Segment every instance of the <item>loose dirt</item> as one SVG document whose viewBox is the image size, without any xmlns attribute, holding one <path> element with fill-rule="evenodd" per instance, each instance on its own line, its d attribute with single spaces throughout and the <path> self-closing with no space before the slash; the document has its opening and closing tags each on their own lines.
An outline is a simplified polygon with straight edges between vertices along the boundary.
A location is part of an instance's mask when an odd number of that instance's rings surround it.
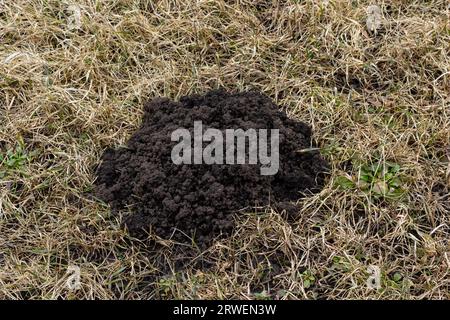
<svg viewBox="0 0 450 320">
<path fill-rule="evenodd" d="M 320 155 L 311 139 L 311 130 L 308 125 L 290 118 L 268 97 L 258 92 L 230 93 L 223 90 L 216 90 L 203 95 L 186 96 L 175 102 L 165 98 L 157 98 L 145 104 L 142 125 L 131 137 L 125 148 L 107 149 L 97 170 L 96 195 L 111 206 L 114 211 L 119 211 L 130 205 L 132 213 L 124 218 L 124 224 L 132 236 L 142 237 L 150 230 L 162 238 L 186 242 L 191 236 L 200 247 L 207 247 L 216 236 L 229 234 L 233 227 L 233 215 L 242 209 L 252 210 L 251 207 L 281 204 L 296 201 L 302 196 L 319 191 L 324 183 L 327 163 Z M 194 121 L 202 121 L 203 129 L 214 128 L 223 131 L 227 129 L 279 129 L 279 171 L 274 175 L 260 175 L 260 164 L 231 165 L 227 164 L 174 164 L 171 159 L 171 150 L 178 143 L 171 141 L 171 133 L 178 128 L 187 128 L 193 136 Z"/>
</svg>

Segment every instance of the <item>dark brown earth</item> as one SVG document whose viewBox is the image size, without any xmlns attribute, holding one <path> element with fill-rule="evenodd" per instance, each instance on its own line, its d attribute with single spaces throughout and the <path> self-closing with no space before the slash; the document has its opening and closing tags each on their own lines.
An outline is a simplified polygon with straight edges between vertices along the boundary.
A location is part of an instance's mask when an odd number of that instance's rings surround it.
<svg viewBox="0 0 450 320">
<path fill-rule="evenodd" d="M 266 96 L 258 92 L 230 93 L 217 89 L 202 96 L 198 95 L 183 97 L 178 103 L 165 98 L 157 98 L 145 104 L 142 126 L 132 135 L 125 148 L 107 149 L 97 170 L 96 193 L 99 198 L 111 205 L 113 211 L 118 211 L 130 205 L 132 214 L 125 217 L 124 224 L 133 236 L 142 237 L 150 230 L 162 238 L 187 242 L 191 236 L 200 247 L 207 247 L 216 236 L 229 234 L 233 227 L 233 216 L 238 210 L 249 207 L 281 204 L 298 200 L 301 196 L 319 191 L 323 185 L 327 164 L 317 151 L 297 152 L 315 146 L 311 139 L 311 128 L 304 123 L 289 118 Z M 204 131 L 208 128 L 224 129 L 280 129 L 280 166 L 277 174 L 270 176 L 260 175 L 260 165 L 225 165 L 187 164 L 175 165 L 171 159 L 171 151 L 176 142 L 170 141 L 173 130 L 183 127 L 193 132 L 193 122 L 202 120 Z"/>
</svg>

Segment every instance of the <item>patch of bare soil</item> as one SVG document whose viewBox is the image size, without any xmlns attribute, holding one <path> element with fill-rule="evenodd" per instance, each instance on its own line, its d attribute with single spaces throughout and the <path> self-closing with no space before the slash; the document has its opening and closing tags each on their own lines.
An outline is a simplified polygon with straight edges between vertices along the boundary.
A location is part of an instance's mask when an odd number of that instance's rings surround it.
<svg viewBox="0 0 450 320">
<path fill-rule="evenodd" d="M 308 125 L 290 118 L 275 105 L 271 99 L 258 92 L 231 93 L 221 90 L 216 90 L 203 95 L 186 96 L 175 102 L 165 98 L 158 98 L 146 103 L 142 126 L 132 135 L 126 147 L 106 150 L 97 171 L 96 193 L 99 198 L 110 204 L 115 212 L 127 206 L 132 206 L 132 212 L 123 222 L 133 236 L 141 237 L 150 229 L 160 237 L 185 242 L 192 237 L 200 247 L 207 247 L 216 236 L 229 234 L 233 227 L 233 216 L 239 209 L 296 201 L 303 195 L 319 191 L 324 183 L 324 173 L 328 166 L 311 140 L 311 130 Z M 279 129 L 279 169 L 275 175 L 261 175 L 261 164 L 217 164 L 174 164 L 171 158 L 171 150 L 178 142 L 171 141 L 171 134 L 176 129 L 187 128 L 193 137 L 194 121 L 202 121 L 203 129 L 214 128 L 223 132 L 227 129 Z"/>
</svg>

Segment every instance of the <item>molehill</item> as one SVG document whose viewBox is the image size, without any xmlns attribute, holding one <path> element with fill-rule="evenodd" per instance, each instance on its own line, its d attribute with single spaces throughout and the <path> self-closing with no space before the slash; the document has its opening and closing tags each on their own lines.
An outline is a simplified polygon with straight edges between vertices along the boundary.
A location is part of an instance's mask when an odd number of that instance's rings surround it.
<svg viewBox="0 0 450 320">
<path fill-rule="evenodd" d="M 162 238 L 185 242 L 192 237 L 200 247 L 207 247 L 216 236 L 231 234 L 234 222 L 233 215 L 242 209 L 296 201 L 304 195 L 319 191 L 323 185 L 328 165 L 315 148 L 310 127 L 306 124 L 290 118 L 278 108 L 270 98 L 258 92 L 229 93 L 223 90 L 215 90 L 202 95 L 184 96 L 177 103 L 166 98 L 157 98 L 145 104 L 142 124 L 129 140 L 126 147 L 105 150 L 97 170 L 97 178 L 95 184 L 97 197 L 110 204 L 113 211 L 118 212 L 126 207 L 130 207 L 131 214 L 125 215 L 124 224 L 132 236 L 143 237 L 150 230 Z M 193 134 L 194 121 L 202 121 L 203 130 L 214 128 L 224 132 L 228 129 L 279 129 L 279 168 L 275 175 L 261 175 L 261 164 L 214 164 L 174 164 L 171 157 L 172 149 L 178 142 L 171 140 L 172 133 L 179 128 L 186 128 Z"/>
</svg>

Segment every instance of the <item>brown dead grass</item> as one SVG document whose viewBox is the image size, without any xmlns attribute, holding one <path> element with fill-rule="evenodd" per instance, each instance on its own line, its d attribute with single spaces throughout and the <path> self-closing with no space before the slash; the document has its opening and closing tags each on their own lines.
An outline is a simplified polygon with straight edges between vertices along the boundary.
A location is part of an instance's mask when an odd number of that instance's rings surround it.
<svg viewBox="0 0 450 320">
<path fill-rule="evenodd" d="M 446 0 L 420 1 L 378 1 L 383 13 L 382 27 L 374 34 L 366 30 L 366 9 L 370 1 L 226 1 L 79 1 L 81 28 L 70 28 L 69 2 L 4 0 L 0 4 L 0 154 L 4 155 L 0 167 L 0 297 L 9 299 L 78 298 L 194 298 L 365 299 L 450 299 L 450 277 L 449 215 L 450 211 L 450 8 Z M 273 211 L 243 214 L 238 219 L 239 226 L 232 238 L 218 242 L 207 252 L 201 253 L 192 248 L 193 261 L 206 261 L 211 267 L 200 272 L 193 263 L 181 271 L 174 268 L 176 243 L 155 239 L 163 249 L 156 252 L 128 237 L 106 206 L 89 196 L 94 181 L 93 169 L 105 147 L 122 144 L 138 125 L 144 100 L 157 96 L 178 97 L 220 86 L 238 90 L 257 88 L 271 96 L 293 116 L 311 123 L 324 155 L 332 165 L 329 184 L 318 196 L 300 200 L 303 209 L 292 224 Z M 372 163 L 397 164 L 403 198 L 390 200 L 375 193 L 386 185 L 378 180 L 376 190 L 361 183 L 361 168 Z M 368 265 L 378 265 L 382 274 L 380 290 L 367 289 Z M 81 267 L 81 287 L 77 290 L 67 289 L 68 266 Z M 335 185 L 346 176 L 351 186 Z"/>
</svg>

